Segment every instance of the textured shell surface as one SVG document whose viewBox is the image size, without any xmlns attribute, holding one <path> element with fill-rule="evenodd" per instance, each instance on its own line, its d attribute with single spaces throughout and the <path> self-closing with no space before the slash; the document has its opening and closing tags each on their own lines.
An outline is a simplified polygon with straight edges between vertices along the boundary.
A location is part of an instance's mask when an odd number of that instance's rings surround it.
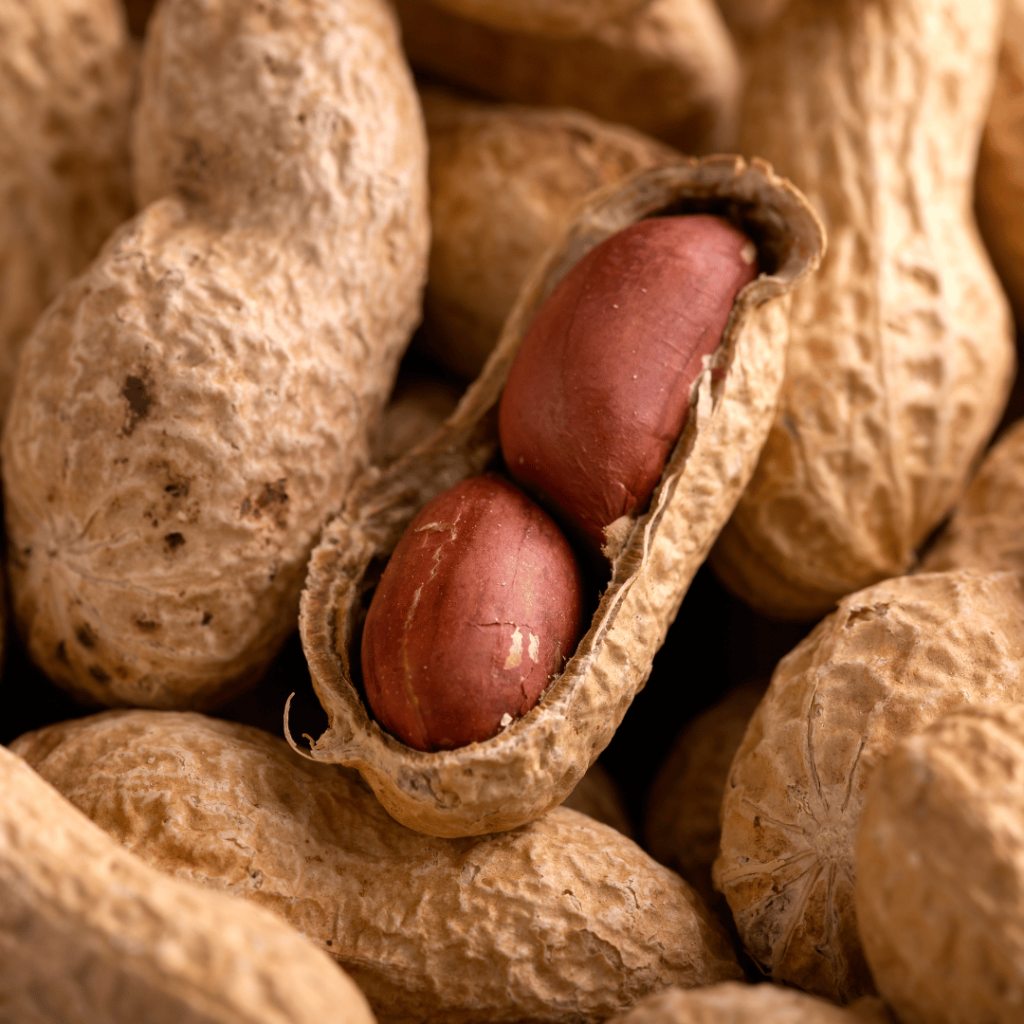
<svg viewBox="0 0 1024 1024">
<path fill-rule="evenodd" d="M 571 35 L 598 28 L 602 24 L 634 13 L 648 0 L 519 0 L 511 4 L 504 0 L 435 0 L 438 7 L 497 28 L 557 35 Z"/>
<path fill-rule="evenodd" d="M 442 363 L 469 379 L 476 377 L 498 339 L 504 321 L 532 265 L 557 238 L 577 207 L 589 194 L 641 168 L 679 159 L 676 151 L 624 126 L 607 123 L 579 111 L 479 103 L 436 88 L 421 91 L 430 148 L 430 199 L 432 234 L 428 282 L 424 300 L 424 325 L 427 349 Z"/>
<path fill-rule="evenodd" d="M 1024 524 L 1019 513 L 1024 505 L 1024 422 L 1018 422 L 1007 430 L 988 452 L 953 515 L 923 559 L 922 566 L 927 571 L 967 568 L 1024 572 Z"/>
<path fill-rule="evenodd" d="M 867 791 L 856 847 L 856 904 L 866 954 L 880 992 L 905 1024 L 965 1024 L 981 1020 L 1004 1024 L 1019 1021 L 1024 1003 L 1024 707 L 1011 705 L 969 709 L 946 716 L 924 732 L 904 740 L 878 769 Z"/>
<path fill-rule="evenodd" d="M 440 430 L 382 473 L 374 468 L 356 482 L 342 515 L 333 520 L 312 557 L 300 611 L 300 632 L 317 695 L 328 714 L 329 728 L 308 750 L 311 757 L 357 767 L 391 813 L 406 825 L 434 835 L 471 835 L 515 828 L 561 802 L 608 743 L 636 693 L 646 682 L 655 655 L 692 579 L 746 483 L 771 420 L 783 372 L 789 292 L 816 266 L 824 241 L 816 217 L 799 193 L 762 163 L 719 156 L 644 170 L 592 196 L 526 280 L 488 363 Z M 624 516 L 610 527 L 610 578 L 577 651 L 534 709 L 492 739 L 450 751 L 421 754 L 394 739 L 369 717 L 352 672 L 352 659 L 374 573 L 394 548 L 406 525 L 425 502 L 461 478 L 482 471 L 497 451 L 496 408 L 523 333 L 546 294 L 585 253 L 615 232 L 653 213 L 712 212 L 727 216 L 756 239 L 763 272 L 739 293 L 721 343 L 696 384 L 693 409 L 646 511 L 634 518 Z"/>
<path fill-rule="evenodd" d="M 133 206 L 129 177 L 129 134 L 134 62 L 119 0 L 25 0 L 0 4 L 0 422 L 7 412 L 20 347 L 48 303 L 71 277 L 83 270 L 115 227 L 130 216 Z"/>
<path fill-rule="evenodd" d="M 1024 325 L 1024 0 L 1006 0 L 1006 12 L 995 89 L 982 137 L 975 182 L 975 207 L 982 236 L 1010 299 L 1019 329 Z"/>
<path fill-rule="evenodd" d="M 116 233 L 90 268 L 63 291 L 26 344 L 2 446 L 14 613 L 35 660 L 52 678 L 92 703 L 209 707 L 258 674 L 294 626 L 305 562 L 327 516 L 340 507 L 349 481 L 366 457 L 366 433 L 390 390 L 397 361 L 417 318 L 427 250 L 425 143 L 421 115 L 390 10 L 382 0 L 245 3 L 240 0 L 168 0 L 149 23 L 134 141 L 136 195 L 143 212 Z"/>
<path fill-rule="evenodd" d="M 495 28 L 496 19 L 474 19 L 463 2 L 462 14 L 425 0 L 396 0 L 405 46 L 413 67 L 492 99 L 532 105 L 579 108 L 611 122 L 630 125 L 688 153 L 716 153 L 733 148 L 741 72 L 732 39 L 713 0 L 643 0 L 626 11 L 626 0 L 619 0 L 620 16 L 562 23 L 556 32 L 550 32 L 552 19 L 530 18 L 524 4 L 506 4 L 507 9 L 520 8 L 517 28 Z M 566 12 L 567 5 L 549 4 L 550 10 Z"/>
<path fill-rule="evenodd" d="M 1007 305 L 970 215 L 975 155 L 992 88 L 1002 4 L 997 0 L 968 4 L 953 0 L 847 0 L 823 5 L 814 0 L 793 0 L 780 20 L 752 48 L 748 88 L 741 112 L 740 151 L 763 156 L 804 191 L 825 222 L 830 248 L 819 274 L 793 298 L 786 376 L 778 411 L 757 469 L 711 559 L 729 589 L 774 617 L 811 620 L 830 611 L 838 597 L 911 568 L 916 550 L 951 509 L 1001 414 L 1015 362 Z"/>
<path fill-rule="evenodd" d="M 752 985 L 734 982 L 727 982 L 697 990 L 669 989 L 646 998 L 630 1012 L 614 1019 L 610 1024 L 895 1024 L 877 999 L 866 1000 L 856 1007 L 844 1008 L 805 993 L 769 984 Z"/>
<path fill-rule="evenodd" d="M 394 822 L 355 772 L 306 761 L 269 733 L 191 713 L 132 710 L 109 712 L 25 734 L 12 747 L 86 814 L 149 864 L 169 874 L 243 897 L 279 914 L 336 958 L 361 987 L 381 1021 L 454 1022 L 497 1021 L 597 1022 L 628 1008 L 648 992 L 670 985 L 704 985 L 741 976 L 728 938 L 690 887 L 613 829 L 564 808 L 512 833 L 458 840 L 430 838 Z"/>
<path fill-rule="evenodd" d="M 773 978 L 843 1002 L 874 990 L 858 935 L 854 899 L 854 840 L 867 784 L 875 768 L 901 738 L 922 729 L 947 712 L 970 705 L 1024 699 L 1024 594 L 1020 578 L 1012 574 L 961 571 L 894 578 L 850 596 L 780 663 L 734 758 L 723 800 L 721 851 L 714 865 L 714 884 L 726 896 L 745 947 Z"/>
<path fill-rule="evenodd" d="M 272 914 L 235 899 L 164 876 L 128 852 L 84 816 L 14 754 L 0 746 L 0 964 L 0 1019 L 21 1024 L 107 1024 L 113 1021 L 182 1024 L 373 1024 L 374 1018 L 362 994 L 332 960 Z"/>
</svg>

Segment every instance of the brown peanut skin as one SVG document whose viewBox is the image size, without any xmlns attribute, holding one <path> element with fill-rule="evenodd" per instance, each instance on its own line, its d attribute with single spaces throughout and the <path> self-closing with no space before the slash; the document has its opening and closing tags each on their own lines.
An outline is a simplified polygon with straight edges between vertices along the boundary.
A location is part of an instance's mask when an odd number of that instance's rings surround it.
<svg viewBox="0 0 1024 1024">
<path fill-rule="evenodd" d="M 757 275 L 755 250 L 748 237 L 720 217 L 695 215 L 642 220 L 595 247 L 559 282 L 530 325 L 506 383 L 499 411 L 499 438 L 509 472 L 527 489 L 539 495 L 598 547 L 605 545 L 605 528 L 623 516 L 631 516 L 645 507 L 688 416 L 693 386 L 703 370 L 703 358 L 718 346 L 738 291 Z"/>
<path fill-rule="evenodd" d="M 362 640 L 362 665 L 367 699 L 383 727 L 417 750 L 450 749 L 489 738 L 531 709 L 575 648 L 582 626 L 583 590 L 581 575 L 571 548 L 551 519 L 516 487 L 492 473 L 468 479 L 440 494 L 416 515 L 393 553 L 369 608 Z"/>
</svg>

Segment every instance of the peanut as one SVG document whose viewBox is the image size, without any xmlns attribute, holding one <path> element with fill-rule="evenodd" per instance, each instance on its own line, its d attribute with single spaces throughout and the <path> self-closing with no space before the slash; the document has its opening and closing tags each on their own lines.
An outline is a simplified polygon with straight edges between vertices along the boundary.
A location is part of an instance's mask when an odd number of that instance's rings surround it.
<svg viewBox="0 0 1024 1024">
<path fill-rule="evenodd" d="M 964 571 L 916 575 L 890 580 L 850 596 L 780 663 L 735 755 L 723 799 L 721 849 L 713 870 L 714 884 L 727 898 L 745 947 L 774 979 L 843 1001 L 874 991 L 854 913 L 854 839 L 867 785 L 877 765 L 901 738 L 920 730 L 945 713 L 966 706 L 1024 699 L 1024 583 L 1009 573 L 978 574 Z"/>
<path fill-rule="evenodd" d="M 721 157 L 646 170 L 591 198 L 524 285 L 495 351 L 448 421 L 430 441 L 383 471 L 374 468 L 355 484 L 342 515 L 332 522 L 312 557 L 300 612 L 300 629 L 316 692 L 329 717 L 329 728 L 309 749 L 309 757 L 357 766 L 388 810 L 406 825 L 435 835 L 471 835 L 516 828 L 563 800 L 610 739 L 636 692 L 645 683 L 654 656 L 693 576 L 744 485 L 774 410 L 776 389 L 782 377 L 788 292 L 816 265 L 824 242 L 815 216 L 799 194 L 760 163 L 749 166 L 737 157 Z M 496 408 L 519 341 L 545 295 L 586 252 L 617 231 L 649 215 L 666 212 L 728 215 L 757 239 L 762 274 L 737 298 L 722 342 L 697 385 L 695 405 L 645 514 L 619 521 L 611 551 L 611 580 L 571 661 L 531 712 L 487 742 L 429 754 L 413 751 L 375 727 L 350 676 L 350 648 L 358 632 L 370 566 L 389 555 L 411 518 L 430 498 L 458 480 L 483 470 L 496 452 Z"/>
<path fill-rule="evenodd" d="M 0 1019 L 21 1024 L 103 1024 L 132 1021 L 154 1024 L 296 1024 L 320 1021 L 341 1024 L 373 1024 L 374 1018 L 358 988 L 325 954 L 265 910 L 163 875 L 122 848 L 7 749 L 0 750 Z"/>
<path fill-rule="evenodd" d="M 856 907 L 864 949 L 880 992 L 905 1024 L 959 1024 L 973 1020 L 1007 1024 L 1020 1020 L 1024 996 L 1024 719 L 1024 707 L 974 707 L 943 717 L 922 733 L 904 739 L 875 771 L 866 794 L 856 845 Z"/>
<path fill-rule="evenodd" d="M 748 237 L 721 217 L 696 215 L 645 219 L 609 237 L 578 261 L 545 299 L 525 333 L 505 385 L 499 409 L 499 438 L 510 475 L 599 551 L 607 542 L 606 530 L 623 517 L 634 518 L 646 506 L 690 412 L 693 388 L 719 343 L 739 291 L 757 275 L 755 247 Z"/>
<path fill-rule="evenodd" d="M 754 44 L 741 118 L 740 151 L 764 156 L 803 190 L 826 222 L 830 251 L 818 275 L 794 297 L 786 380 L 773 426 L 752 480 L 712 555 L 715 569 L 731 591 L 773 617 L 812 620 L 829 611 L 840 596 L 910 569 L 918 547 L 950 511 L 1000 415 L 1014 369 L 1008 307 L 980 242 L 970 211 L 975 155 L 990 96 L 1002 3 L 994 0 L 965 5 L 956 0 L 844 0 L 822 6 L 817 0 L 792 0 L 780 20 Z"/>
<path fill-rule="evenodd" d="M 210 707 L 255 679 L 294 627 L 305 562 L 324 522 L 367 457 L 367 428 L 383 404 L 417 315 L 427 247 L 425 155 L 421 117 L 390 9 L 380 0 L 167 1 L 149 22 L 134 144 L 136 195 L 143 212 L 117 232 L 87 272 L 64 290 L 25 346 L 2 447 L 14 612 L 34 659 L 56 681 L 91 703 Z"/>
<path fill-rule="evenodd" d="M 630 838 L 634 838 L 634 831 L 624 805 L 621 791 L 613 778 L 598 761 L 592 764 L 576 786 L 566 798 L 561 805 L 567 809 L 577 811 L 613 828 Z"/>
<path fill-rule="evenodd" d="M 428 838 L 394 822 L 355 773 L 305 761 L 268 733 L 188 713 L 135 710 L 110 712 L 28 733 L 12 747 L 85 813 L 154 868 L 183 879 L 237 895 L 276 912 L 334 956 L 362 989 L 381 1022 L 599 1022 L 665 985 L 704 985 L 741 976 L 727 938 L 691 888 L 617 831 L 563 808 L 511 834 L 455 840 Z"/>
<path fill-rule="evenodd" d="M 360 645 L 363 683 L 369 704 L 381 726 L 418 751 L 448 749 L 488 739 L 529 711 L 574 650 L 580 634 L 584 601 L 582 576 L 573 552 L 553 521 L 518 489 L 494 473 L 463 480 L 426 504 L 413 519 L 391 556 L 369 608 Z"/>
<path fill-rule="evenodd" d="M 994 93 L 981 140 L 975 182 L 975 208 L 982 237 L 1007 292 L 1019 327 L 1024 329 L 1024 0 L 1006 0 L 1005 18 Z"/>
<path fill-rule="evenodd" d="M 733 141 L 740 76 L 735 49 L 713 0 L 644 0 L 623 13 L 623 0 L 612 0 L 596 8 L 592 19 L 566 16 L 579 0 L 550 0 L 545 4 L 504 4 L 516 26 L 511 31 L 495 27 L 496 19 L 486 17 L 479 3 L 473 13 L 462 3 L 463 17 L 428 0 L 396 0 L 404 43 L 413 67 L 492 99 L 543 106 L 579 108 L 610 122 L 628 124 L 687 153 L 711 153 L 729 149 Z"/>
<path fill-rule="evenodd" d="M 132 212 L 128 145 L 133 59 L 118 0 L 25 0 L 0 6 L 0 423 L 7 414 L 20 348 L 42 312 L 66 281 L 83 270 L 109 235 Z"/>
<path fill-rule="evenodd" d="M 501 333 L 502 324 L 531 266 L 556 239 L 580 201 L 599 188 L 620 180 L 639 168 L 678 160 L 679 153 L 623 126 L 606 123 L 581 112 L 471 102 L 436 88 L 421 91 L 430 148 L 429 170 L 432 235 L 428 279 L 424 302 L 424 325 L 418 343 L 439 362 L 470 380 L 478 374 Z"/>
</svg>

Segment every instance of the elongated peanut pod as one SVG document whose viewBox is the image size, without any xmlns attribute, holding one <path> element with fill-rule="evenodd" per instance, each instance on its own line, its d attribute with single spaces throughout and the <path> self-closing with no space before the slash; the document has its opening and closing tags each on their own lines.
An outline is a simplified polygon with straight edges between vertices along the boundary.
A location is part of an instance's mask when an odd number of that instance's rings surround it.
<svg viewBox="0 0 1024 1024">
<path fill-rule="evenodd" d="M 609 4 L 594 19 L 558 18 L 553 12 L 579 5 L 576 0 L 531 5 L 517 14 L 515 29 L 497 28 L 495 18 L 479 17 L 464 4 L 459 14 L 426 0 L 397 0 L 396 7 L 402 22 L 403 40 L 413 66 L 492 99 L 528 104 L 582 109 L 605 120 L 630 125 L 687 153 L 721 152 L 732 147 L 741 75 L 735 49 L 714 0 L 644 0 L 624 12 L 624 0 L 619 0 L 617 15 Z"/>
<path fill-rule="evenodd" d="M 18 353 L 41 313 L 72 275 L 82 272 L 111 232 L 132 213 L 128 147 L 134 64 L 119 0 L 25 0 L 0 4 L 0 423 L 5 415 L 11 398 Z"/>
<path fill-rule="evenodd" d="M 382 0 L 170 1 L 159 6 L 149 26 L 134 147 L 137 198 L 146 209 L 114 236 L 96 262 L 60 296 L 25 347 L 3 449 L 14 610 L 35 661 L 56 681 L 95 703 L 202 707 L 223 700 L 262 670 L 296 622 L 298 594 L 308 553 L 367 453 L 367 430 L 390 390 L 398 358 L 417 316 L 427 249 L 425 153 L 421 117 L 390 9 Z"/>
<path fill-rule="evenodd" d="M 429 274 L 424 303 L 424 326 L 417 339 L 435 359 L 466 378 L 476 377 L 498 339 L 503 323 L 530 268 L 556 239 L 581 201 L 600 188 L 623 179 L 636 170 L 679 158 L 672 149 L 636 131 L 571 109 L 551 109 L 469 101 L 445 90 L 429 89 L 421 91 L 429 140 L 430 201 L 432 232 Z"/>
<path fill-rule="evenodd" d="M 267 733 L 190 713 L 133 710 L 107 713 L 43 729 L 19 738 L 13 747 L 78 807 L 155 868 L 274 910 L 333 955 L 360 986 L 382 1022 L 537 1022 L 595 1024 L 631 1006 L 647 992 L 673 984 L 688 987 L 738 978 L 740 973 L 728 940 L 705 906 L 684 882 L 619 833 L 570 810 L 559 809 L 514 833 L 453 840 L 424 836 L 396 823 L 355 773 L 305 761 Z"/>
<path fill-rule="evenodd" d="M 66 800 L 17 756 L 0 746 L 0 1018 L 22 1024 L 108 1024 L 113 1021 L 153 1024 L 330 1024 L 373 1024 L 374 1017 L 357 987 L 326 955 L 267 911 L 164 875 L 127 851 Z"/>
<path fill-rule="evenodd" d="M 785 383 L 774 423 L 755 473 L 712 557 L 717 572 L 733 592 L 772 616 L 806 621 L 827 613 L 840 596 L 910 569 L 917 549 L 950 511 L 998 420 L 1012 379 L 1014 356 L 1007 305 L 970 215 L 975 157 L 993 84 L 1002 3 L 997 0 L 964 5 L 957 0 L 843 0 L 823 6 L 815 0 L 792 0 L 785 14 L 755 45 L 742 116 L 741 148 L 771 160 L 805 192 L 825 220 L 830 246 L 820 274 L 795 296 Z"/>
<path fill-rule="evenodd" d="M 744 945 L 772 978 L 843 1002 L 874 991 L 854 908 L 854 841 L 868 783 L 877 766 L 900 739 L 925 727 L 945 713 L 970 705 L 1024 700 L 1024 592 L 1020 578 L 1013 574 L 960 571 L 909 576 L 883 582 L 850 596 L 780 663 L 735 755 L 723 798 L 721 850 L 712 870 L 715 886 L 726 895 Z"/>
</svg>

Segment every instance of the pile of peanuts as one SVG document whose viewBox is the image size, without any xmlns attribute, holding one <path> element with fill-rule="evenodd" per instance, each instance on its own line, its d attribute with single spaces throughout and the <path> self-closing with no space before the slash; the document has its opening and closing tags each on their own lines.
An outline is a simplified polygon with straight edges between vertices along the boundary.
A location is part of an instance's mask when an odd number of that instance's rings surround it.
<svg viewBox="0 0 1024 1024">
<path fill-rule="evenodd" d="M 0 792 L 0 1021 L 15 1024 L 373 1024 L 963 1024 L 1024 1021 L 1024 419 L 1024 386 L 1014 385 L 1024 312 L 1024 0 L 57 0 L 0 0 L 0 456 L 5 534 Z"/>
</svg>

